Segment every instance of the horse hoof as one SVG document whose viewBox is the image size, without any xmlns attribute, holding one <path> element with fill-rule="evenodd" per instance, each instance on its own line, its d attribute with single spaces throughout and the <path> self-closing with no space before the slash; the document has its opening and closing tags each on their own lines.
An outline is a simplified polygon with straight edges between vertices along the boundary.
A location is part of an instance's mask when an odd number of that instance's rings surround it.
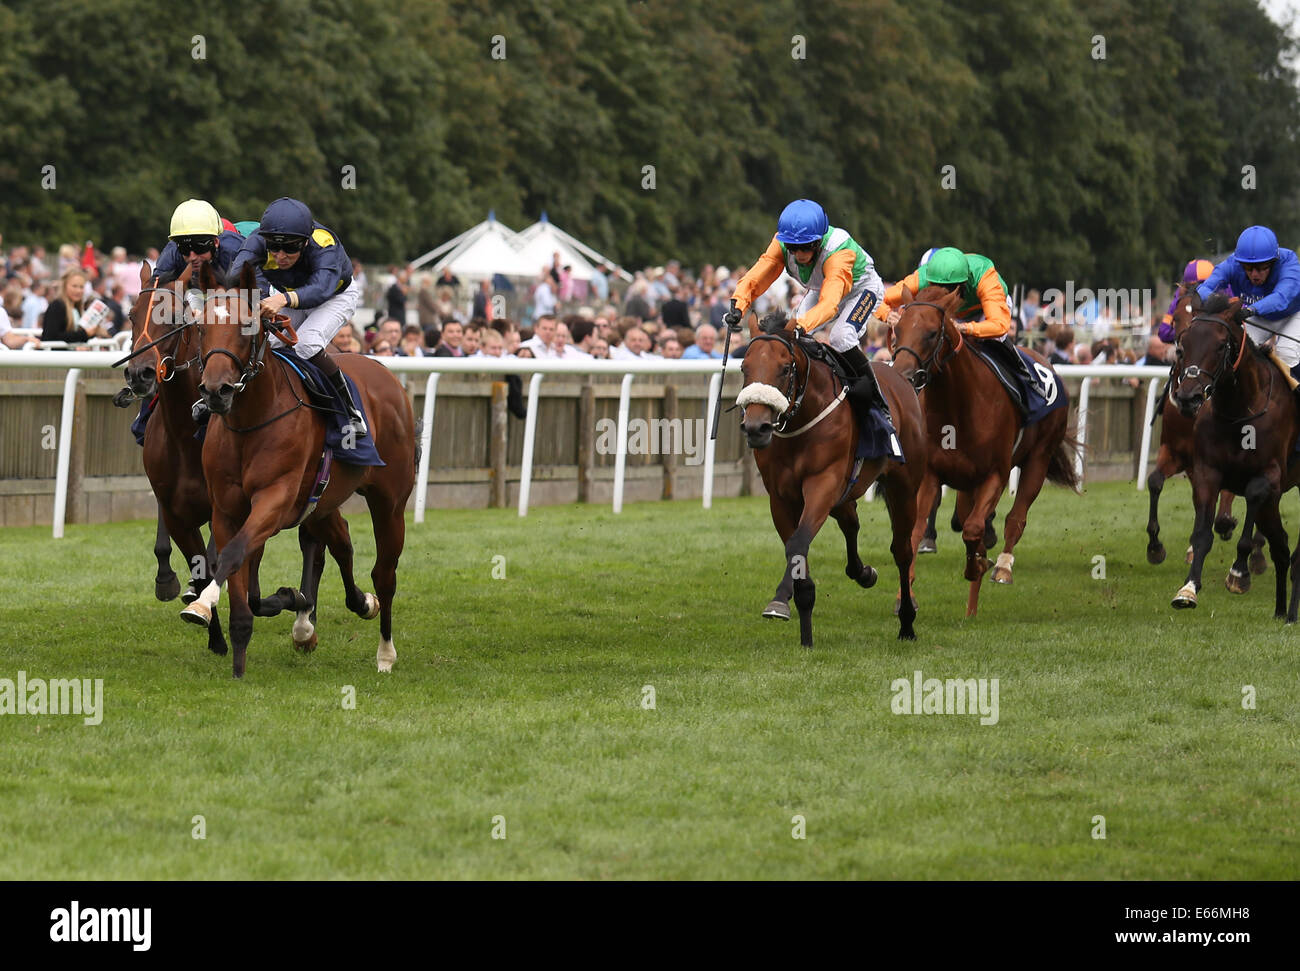
<svg viewBox="0 0 1300 971">
<path fill-rule="evenodd" d="M 1011 571 L 1000 566 L 994 568 L 991 574 L 991 580 L 996 583 L 1009 585 L 1012 584 L 1013 580 Z"/>
<path fill-rule="evenodd" d="M 1229 592 L 1236 594 L 1244 594 L 1248 592 L 1251 585 L 1251 581 L 1249 573 L 1241 573 L 1234 569 L 1230 569 L 1225 579 L 1225 585 Z"/>
<path fill-rule="evenodd" d="M 864 566 L 863 570 L 855 580 L 861 587 L 869 589 L 876 584 L 878 577 L 877 571 L 872 566 Z"/>
<path fill-rule="evenodd" d="M 776 619 L 787 621 L 790 619 L 790 611 L 788 603 L 780 600 L 773 600 L 763 609 L 762 616 L 767 619 Z"/>
<path fill-rule="evenodd" d="M 1197 605 L 1197 592 L 1194 586 L 1190 581 L 1180 589 L 1170 604 L 1176 609 L 1184 609 L 1195 608 Z"/>
<path fill-rule="evenodd" d="M 1221 539 L 1229 541 L 1237 525 L 1237 520 L 1233 517 L 1228 516 L 1216 520 L 1214 527 Z"/>
<path fill-rule="evenodd" d="M 1261 575 L 1265 573 L 1267 568 L 1267 560 L 1262 551 L 1257 550 L 1251 554 L 1249 561 L 1249 568 L 1251 573 L 1255 575 Z"/>
<path fill-rule="evenodd" d="M 169 579 L 155 582 L 155 595 L 156 599 L 162 602 L 168 602 L 176 598 L 180 592 L 180 585 L 179 580 L 174 573 Z"/>
<path fill-rule="evenodd" d="M 199 592 L 193 585 L 189 585 L 181 595 L 182 603 L 187 605 L 192 603 L 199 597 Z"/>
<path fill-rule="evenodd" d="M 917 550 L 917 554 L 930 554 L 937 553 L 937 548 L 935 540 L 927 537 L 921 540 Z"/>
<path fill-rule="evenodd" d="M 199 600 L 195 600 L 179 613 L 182 619 L 192 624 L 206 628 L 210 625 L 212 617 L 212 609 Z"/>
<path fill-rule="evenodd" d="M 378 598 L 372 593 L 364 593 L 366 608 L 365 612 L 361 615 L 363 619 L 368 620 L 374 619 L 379 615 L 381 606 Z"/>
<path fill-rule="evenodd" d="M 1149 546 L 1147 552 L 1148 563 L 1152 565 L 1158 565 L 1164 562 L 1168 553 L 1162 543 L 1156 546 Z"/>
<path fill-rule="evenodd" d="M 306 641 L 293 640 L 294 649 L 302 653 L 311 653 L 316 649 L 318 641 L 317 633 L 313 632 Z"/>
</svg>

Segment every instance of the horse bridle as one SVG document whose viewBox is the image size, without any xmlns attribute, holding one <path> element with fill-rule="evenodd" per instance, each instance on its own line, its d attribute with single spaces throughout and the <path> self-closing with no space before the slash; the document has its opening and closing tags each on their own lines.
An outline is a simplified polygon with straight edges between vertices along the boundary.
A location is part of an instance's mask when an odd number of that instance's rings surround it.
<svg viewBox="0 0 1300 971">
<path fill-rule="evenodd" d="M 910 382 L 916 392 L 920 392 L 927 384 L 932 374 L 936 373 L 962 349 L 963 341 L 959 329 L 958 334 L 958 342 L 952 346 L 951 352 L 942 358 L 938 357 L 945 345 L 952 344 L 947 335 L 946 320 L 946 308 L 934 302 L 915 300 L 903 306 L 902 310 L 916 306 L 930 307 L 939 311 L 940 321 L 938 336 L 935 346 L 929 355 L 924 359 L 912 348 L 905 346 L 893 348 L 893 357 L 896 364 L 900 354 L 904 352 L 911 354 L 917 361 L 917 368 L 912 374 Z"/>
<path fill-rule="evenodd" d="M 781 376 L 787 378 L 787 386 L 783 394 L 786 400 L 792 403 L 782 414 L 776 416 L 773 425 L 774 433 L 780 434 L 788 427 L 790 422 L 798 413 L 802 405 L 809 382 L 807 376 L 801 385 L 799 381 L 797 362 L 795 351 L 797 340 L 793 341 L 782 334 L 774 333 L 764 333 L 751 338 L 750 348 L 757 342 L 766 340 L 775 341 L 783 345 L 790 354 L 792 360 L 781 370 Z M 811 370 L 811 360 L 807 351 L 800 347 L 799 351 L 805 356 L 806 376 Z"/>
<path fill-rule="evenodd" d="M 200 364 L 198 352 L 182 364 L 177 365 L 173 354 L 162 355 L 157 349 L 158 345 L 181 334 L 188 328 L 199 324 L 198 320 L 185 320 L 182 315 L 182 321 L 160 336 L 133 350 L 126 356 L 113 363 L 112 367 L 117 367 L 152 349 L 158 361 L 156 371 L 158 380 L 165 382 L 172 380 L 178 371 L 185 370 Z M 150 296 L 141 325 L 143 335 L 147 337 L 153 313 L 155 297 Z M 170 284 L 155 284 L 140 291 L 140 295 L 162 291 L 177 292 Z M 176 294 L 184 307 L 192 307 L 184 295 Z"/>
<path fill-rule="evenodd" d="M 1183 335 L 1197 322 L 1213 323 L 1225 327 L 1228 333 L 1228 340 L 1222 352 L 1217 366 L 1201 390 L 1201 396 L 1203 401 L 1212 397 L 1216 388 L 1229 365 L 1229 360 L 1232 355 L 1232 332 L 1226 321 L 1214 315 L 1196 314 L 1191 319 L 1187 327 L 1177 338 L 1176 344 L 1181 354 Z M 1172 387 L 1175 392 L 1185 379 L 1193 379 L 1205 375 L 1205 370 L 1196 365 L 1187 365 L 1180 368 L 1172 383 Z M 1231 370 L 1234 374 L 1239 367 L 1244 354 L 1246 343 L 1246 336 L 1243 330 L 1235 362 L 1232 365 Z"/>
</svg>

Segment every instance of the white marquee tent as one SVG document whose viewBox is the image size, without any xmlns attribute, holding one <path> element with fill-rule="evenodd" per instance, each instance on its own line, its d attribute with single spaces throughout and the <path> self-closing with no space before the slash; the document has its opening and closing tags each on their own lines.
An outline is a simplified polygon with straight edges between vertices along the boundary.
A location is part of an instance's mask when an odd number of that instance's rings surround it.
<svg viewBox="0 0 1300 971">
<path fill-rule="evenodd" d="M 544 211 L 541 220 L 517 234 L 516 241 L 521 253 L 537 267 L 537 273 L 544 266 L 549 267 L 556 252 L 560 253 L 561 265 L 570 265 L 574 280 L 590 280 L 595 272 L 595 266 L 604 263 L 614 266 L 613 262 L 549 222 L 547 215 Z M 619 276 L 629 282 L 633 279 L 631 275 L 620 269 L 615 271 Z"/>
</svg>

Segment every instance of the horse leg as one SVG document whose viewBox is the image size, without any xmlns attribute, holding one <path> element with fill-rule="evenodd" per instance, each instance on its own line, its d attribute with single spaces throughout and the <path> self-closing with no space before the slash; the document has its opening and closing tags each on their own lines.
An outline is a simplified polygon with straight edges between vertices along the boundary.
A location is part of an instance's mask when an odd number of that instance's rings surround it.
<svg viewBox="0 0 1300 971">
<path fill-rule="evenodd" d="M 197 598 L 200 591 L 214 571 L 218 552 L 216 546 L 216 542 L 209 523 L 209 539 L 205 548 L 205 567 L 200 569 L 198 565 L 191 563 L 190 578 L 186 589 L 181 595 L 182 602 L 187 605 Z"/>
<path fill-rule="evenodd" d="M 405 531 L 404 509 L 405 497 L 400 504 L 376 488 L 368 491 L 366 497 L 372 520 L 376 543 L 376 561 L 371 574 L 380 606 L 380 641 L 376 657 L 378 672 L 390 672 L 397 656 L 392 639 L 392 603 L 396 587 L 396 568 L 403 548 Z"/>
<path fill-rule="evenodd" d="M 157 526 L 154 553 L 157 560 L 157 571 L 155 579 L 155 598 L 166 603 L 176 598 L 180 592 L 180 584 L 177 576 L 170 566 L 171 543 L 164 519 L 161 503 L 158 503 L 157 516 Z"/>
<path fill-rule="evenodd" d="M 860 524 L 855 499 L 840 504 L 831 511 L 831 515 L 835 518 L 845 538 L 847 563 L 845 571 L 847 576 L 864 588 L 869 588 L 875 585 L 878 577 L 877 571 L 870 566 L 864 565 L 860 558 L 857 539 L 860 528 Z"/>
<path fill-rule="evenodd" d="M 347 521 L 336 510 L 332 517 L 316 524 L 317 532 L 326 544 L 339 569 L 343 581 L 346 607 L 363 619 L 370 620 L 378 616 L 380 608 L 379 601 L 374 595 L 363 592 L 355 583 L 353 572 L 353 557 L 354 553 Z M 319 600 L 313 590 L 313 603 L 318 604 Z M 317 590 L 321 579 L 319 572 L 316 577 Z"/>
<path fill-rule="evenodd" d="M 971 497 L 969 513 L 962 532 L 967 551 L 967 564 L 964 576 L 970 583 L 966 617 L 974 617 L 978 609 L 979 591 L 983 576 L 989 566 L 984 545 L 984 533 L 990 511 L 995 508 L 1006 482 L 1002 474 L 996 473 L 983 482 Z"/>
<path fill-rule="evenodd" d="M 772 493 L 769 497 L 769 504 L 772 520 L 784 547 L 788 544 L 795 531 L 802 508 L 801 504 L 789 503 Z M 793 589 L 788 559 L 786 568 L 773 598 L 763 610 L 762 617 L 769 619 L 779 619 L 788 621 L 790 616 L 789 605 Z"/>
<path fill-rule="evenodd" d="M 917 553 L 924 554 L 937 552 L 937 537 L 936 520 L 942 494 L 940 490 L 935 497 L 925 522 L 924 533 L 917 547 Z"/>
<path fill-rule="evenodd" d="M 914 555 L 912 537 L 918 517 L 917 496 L 904 475 L 884 477 L 884 496 L 890 519 L 892 536 L 890 549 L 899 573 L 898 613 L 900 626 L 898 638 L 902 640 L 915 640 L 914 622 L 917 615 L 917 604 L 911 592 L 911 580 L 914 567 Z"/>
<path fill-rule="evenodd" d="M 1193 471 L 1193 496 L 1195 512 L 1194 526 L 1190 539 L 1193 555 L 1186 582 L 1173 598 L 1172 605 L 1175 609 L 1193 608 L 1197 607 L 1197 595 L 1201 588 L 1202 569 L 1205 558 L 1213 543 L 1212 523 L 1215 498 L 1218 494 L 1221 477 L 1216 469 L 1197 466 Z"/>
<path fill-rule="evenodd" d="M 810 544 L 830 513 L 832 503 L 841 488 L 841 477 L 834 471 L 805 480 L 803 487 L 804 504 L 798 525 L 785 546 L 788 574 L 791 579 L 795 604 L 799 615 L 801 646 L 811 648 L 813 644 L 812 617 L 815 601 L 815 584 L 811 577 L 808 561 Z"/>
<path fill-rule="evenodd" d="M 916 601 L 914 591 L 916 558 L 920 551 L 920 545 L 927 521 L 919 517 L 919 511 L 928 508 L 935 509 L 942 493 L 938 477 L 928 470 L 915 494 L 916 507 L 918 514 L 915 518 L 911 540 L 913 554 L 909 574 L 910 602 L 915 609 Z M 901 608 L 902 597 L 901 588 L 895 603 L 894 612 L 898 614 Z"/>
<path fill-rule="evenodd" d="M 1251 586 L 1251 576 L 1248 560 L 1256 548 L 1256 532 L 1254 528 L 1256 511 L 1248 503 L 1240 536 L 1236 545 L 1236 557 L 1225 579 L 1225 585 L 1229 592 L 1236 594 L 1246 594 Z"/>
<path fill-rule="evenodd" d="M 1013 578 L 1014 550 L 1022 536 L 1027 524 L 1027 512 L 1040 493 L 1046 479 L 1052 453 L 1048 450 L 1040 449 L 1030 456 L 1022 466 L 1018 489 L 1011 509 L 1004 518 L 1004 546 L 991 573 L 991 579 L 998 584 L 1012 584 Z"/>
<path fill-rule="evenodd" d="M 1268 540 L 1270 554 L 1277 574 L 1275 585 L 1275 618 L 1286 617 L 1289 624 L 1295 621 L 1288 610 L 1286 591 L 1291 555 L 1288 536 L 1280 515 L 1280 476 L 1275 473 L 1256 476 L 1249 482 L 1245 494 L 1249 517 L 1253 511 L 1254 520 Z M 1293 589 L 1291 612 L 1295 611 L 1296 603 Z"/>
<path fill-rule="evenodd" d="M 265 547 L 249 555 L 250 568 L 248 592 L 247 597 L 250 609 L 254 617 L 274 617 L 287 610 L 295 609 L 301 595 L 295 589 L 282 586 L 274 594 L 263 598 L 260 592 L 260 566 Z"/>
<path fill-rule="evenodd" d="M 1219 497 L 1219 504 L 1214 527 L 1222 540 L 1229 540 L 1238 523 L 1237 519 L 1232 516 L 1231 510 L 1234 497 L 1232 493 L 1226 490 L 1221 490 Z"/>
<path fill-rule="evenodd" d="M 298 537 L 302 559 L 302 575 L 294 606 L 296 617 L 291 633 L 294 649 L 307 654 L 315 649 L 319 640 L 315 631 L 316 599 L 320 577 L 324 564 L 324 542 L 316 533 L 314 526 L 299 525 Z"/>
<path fill-rule="evenodd" d="M 1166 444 L 1161 444 L 1155 465 L 1147 480 L 1147 485 L 1149 496 L 1149 517 L 1147 528 L 1149 539 L 1146 556 L 1150 564 L 1157 565 L 1165 560 L 1167 552 L 1159 537 L 1158 505 L 1164 485 L 1168 478 L 1179 472 L 1172 451 Z"/>
</svg>

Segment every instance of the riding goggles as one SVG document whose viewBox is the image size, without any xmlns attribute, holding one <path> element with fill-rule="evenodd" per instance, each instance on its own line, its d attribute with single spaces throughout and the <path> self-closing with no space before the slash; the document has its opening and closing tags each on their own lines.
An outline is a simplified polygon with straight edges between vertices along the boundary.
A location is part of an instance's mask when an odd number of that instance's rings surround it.
<svg viewBox="0 0 1300 971">
<path fill-rule="evenodd" d="M 186 256 L 193 252 L 202 254 L 213 252 L 217 246 L 216 238 L 211 236 L 182 236 L 174 239 L 180 254 Z"/>
<path fill-rule="evenodd" d="M 268 235 L 264 237 L 268 252 L 275 252 L 296 253 L 301 251 L 307 243 L 305 238 L 298 236 L 288 236 Z"/>
</svg>

